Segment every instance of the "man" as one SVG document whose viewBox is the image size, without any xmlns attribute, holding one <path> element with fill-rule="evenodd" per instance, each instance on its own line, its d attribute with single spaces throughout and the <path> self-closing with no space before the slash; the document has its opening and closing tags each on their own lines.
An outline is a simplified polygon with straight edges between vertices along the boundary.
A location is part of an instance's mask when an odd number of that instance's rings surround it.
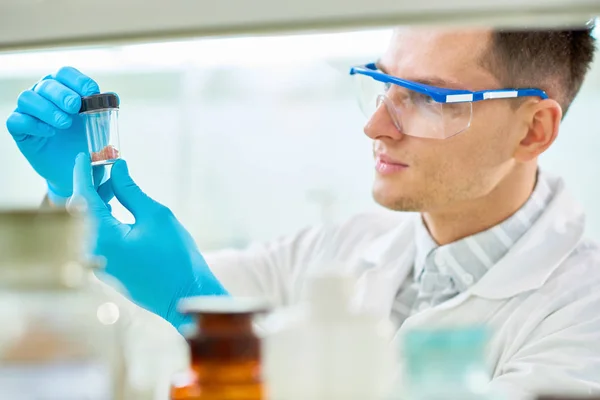
<svg viewBox="0 0 600 400">
<path fill-rule="evenodd" d="M 34 169 L 48 182 L 50 202 L 58 206 L 84 199 L 98 226 L 97 254 L 106 257 L 107 271 L 122 282 L 134 301 L 179 327 L 186 319 L 175 311 L 178 298 L 193 295 L 263 295 L 285 305 L 297 301 L 307 271 L 332 261 L 358 275 L 357 296 L 365 310 L 393 319 L 403 333 L 410 328 L 435 325 L 489 324 L 494 333 L 488 354 L 493 366 L 492 388 L 508 392 L 511 399 L 546 391 L 600 392 L 600 252 L 595 244 L 583 239 L 584 215 L 560 179 L 538 170 L 538 157 L 555 142 L 562 119 L 579 90 L 593 58 L 594 44 L 590 27 L 575 30 L 522 32 L 477 30 L 433 31 L 398 29 L 381 59 L 375 64 L 354 68 L 352 74 L 374 88 L 364 105 L 373 109 L 364 131 L 373 141 L 376 174 L 373 196 L 390 213 L 361 215 L 339 225 L 307 229 L 295 235 L 241 251 L 223 251 L 203 258 L 192 239 L 167 208 L 146 196 L 129 176 L 124 160 L 113 165 L 110 181 L 95 189 L 78 112 L 81 96 L 99 92 L 96 82 L 72 68 L 64 68 L 22 93 L 6 125 Z M 112 217 L 106 203 L 114 195 L 136 217 L 135 225 L 124 225 Z"/>
</svg>

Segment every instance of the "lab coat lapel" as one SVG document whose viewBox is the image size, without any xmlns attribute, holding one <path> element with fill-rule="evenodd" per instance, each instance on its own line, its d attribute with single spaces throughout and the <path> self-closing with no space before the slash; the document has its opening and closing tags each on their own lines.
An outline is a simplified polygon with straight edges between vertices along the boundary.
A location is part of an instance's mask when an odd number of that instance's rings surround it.
<svg viewBox="0 0 600 400">
<path fill-rule="evenodd" d="M 497 299 L 508 298 L 530 290 L 538 289 L 546 282 L 549 277 L 572 252 L 582 239 L 585 228 L 585 216 L 582 208 L 572 197 L 566 189 L 562 179 L 554 178 L 548 178 L 554 190 L 554 197 L 545 211 L 526 234 L 516 243 L 506 256 L 501 259 L 470 291 L 475 295 L 490 299 Z"/>
<path fill-rule="evenodd" d="M 402 326 L 399 334 L 416 326 L 431 326 L 439 322 L 445 325 L 449 321 L 441 317 L 440 312 L 446 313 L 455 308 L 457 312 L 452 314 L 452 322 L 460 324 L 464 319 L 476 324 L 479 315 L 465 315 L 459 312 L 458 307 L 474 296 L 490 301 L 507 299 L 527 291 L 540 288 L 550 276 L 572 252 L 582 238 L 585 226 L 585 220 L 583 210 L 567 191 L 562 180 L 548 178 L 553 185 L 555 195 L 548 207 L 532 227 L 497 264 L 470 289 L 439 305 L 409 317 Z M 487 312 L 482 312 L 480 317 L 485 318 Z"/>
<path fill-rule="evenodd" d="M 368 247 L 363 255 L 360 267 L 363 271 L 357 283 L 356 302 L 364 310 L 382 318 L 388 318 L 390 314 L 392 305 L 400 286 L 410 273 L 414 262 L 415 252 L 414 230 L 415 218 L 420 218 L 419 214 L 410 213 L 400 223 L 398 227 L 378 238 Z"/>
</svg>

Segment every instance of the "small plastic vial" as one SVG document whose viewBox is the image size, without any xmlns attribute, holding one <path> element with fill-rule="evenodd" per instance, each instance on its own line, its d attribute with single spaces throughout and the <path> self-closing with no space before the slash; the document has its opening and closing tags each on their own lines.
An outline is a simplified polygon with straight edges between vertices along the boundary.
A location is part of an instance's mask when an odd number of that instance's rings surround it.
<svg viewBox="0 0 600 400">
<path fill-rule="evenodd" d="M 182 312 L 195 315 L 197 323 L 196 328 L 185 335 L 191 352 L 191 370 L 173 377 L 170 400 L 266 400 L 262 377 L 262 343 L 254 328 L 253 320 L 257 313 L 267 312 L 268 304 L 260 299 L 246 299 L 227 297 L 216 297 L 209 296 L 184 299 L 179 307 Z"/>
<path fill-rule="evenodd" d="M 119 99 L 117 95 L 112 93 L 103 93 L 90 96 L 82 97 L 82 103 L 80 111 L 85 127 L 87 138 L 89 151 L 93 166 L 108 165 L 113 163 L 120 158 L 120 148 L 118 124 Z"/>
</svg>

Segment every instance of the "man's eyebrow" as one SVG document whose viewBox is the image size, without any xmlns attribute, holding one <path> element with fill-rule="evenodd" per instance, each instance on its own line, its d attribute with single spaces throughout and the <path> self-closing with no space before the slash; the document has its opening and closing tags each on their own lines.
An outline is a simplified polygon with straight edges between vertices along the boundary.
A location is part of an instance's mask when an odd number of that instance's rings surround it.
<svg viewBox="0 0 600 400">
<path fill-rule="evenodd" d="M 456 81 L 450 81 L 439 78 L 432 77 L 430 78 L 418 78 L 414 79 L 406 78 L 402 78 L 404 79 L 420 83 L 426 85 L 440 87 L 442 88 L 466 90 L 463 85 Z M 379 59 L 375 62 L 376 68 L 385 74 L 392 75 L 388 71 L 382 64 Z"/>
<path fill-rule="evenodd" d="M 422 78 L 418 79 L 411 79 L 415 82 L 418 82 L 426 85 L 439 87 L 443 88 L 461 90 L 465 90 L 464 85 L 459 83 L 455 81 L 449 81 L 438 78 Z"/>
</svg>

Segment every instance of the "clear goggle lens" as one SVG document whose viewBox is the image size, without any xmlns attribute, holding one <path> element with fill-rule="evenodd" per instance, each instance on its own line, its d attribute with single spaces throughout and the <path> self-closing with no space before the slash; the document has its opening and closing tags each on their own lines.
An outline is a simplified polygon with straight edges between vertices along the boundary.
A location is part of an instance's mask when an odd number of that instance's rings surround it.
<svg viewBox="0 0 600 400">
<path fill-rule="evenodd" d="M 472 117 L 472 102 L 452 103 L 437 103 L 430 96 L 393 84 L 380 82 L 368 76 L 355 74 L 359 92 L 359 105 L 367 118 L 373 118 L 376 113 L 387 112 L 398 130 L 403 134 L 416 137 L 438 139 L 445 139 L 464 131 L 470 126 Z"/>
</svg>

